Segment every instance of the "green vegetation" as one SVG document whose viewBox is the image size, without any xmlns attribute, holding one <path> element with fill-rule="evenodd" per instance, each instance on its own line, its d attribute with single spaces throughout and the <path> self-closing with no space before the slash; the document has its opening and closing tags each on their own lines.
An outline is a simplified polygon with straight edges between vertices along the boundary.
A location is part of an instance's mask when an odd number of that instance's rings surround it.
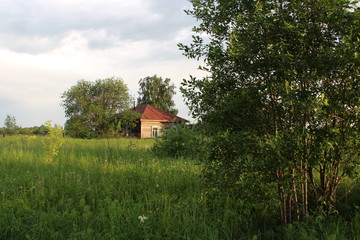
<svg viewBox="0 0 360 240">
<path fill-rule="evenodd" d="M 359 26 L 360 13 L 357 1 L 296 0 L 286 1 L 191 0 L 194 9 L 186 11 L 201 23 L 193 29 L 197 34 L 190 45 L 178 44 L 187 57 L 196 59 L 205 58 L 206 69 L 211 75 L 202 79 L 191 78 L 183 82 L 182 91 L 193 114 L 200 121 L 197 127 L 182 126 L 168 129 L 162 139 L 152 140 L 126 139 L 100 139 L 86 140 L 62 138 L 62 129 L 49 123 L 45 125 L 47 137 L 10 137 L 0 139 L 0 239 L 360 239 L 359 185 L 360 175 L 360 134 L 359 109 L 360 90 Z M 129 107 L 130 99 L 126 85 L 119 79 L 112 78 L 93 82 L 81 81 L 62 95 L 67 120 L 66 129 L 71 136 L 86 138 L 115 135 L 123 125 L 135 126 L 137 115 L 124 111 Z M 140 80 L 140 100 L 146 103 L 156 97 L 167 100 L 171 111 L 174 85 L 155 76 Z M 16 128 L 15 119 L 9 116 L 5 125 L 13 133 Z M 166 97 L 154 92 L 158 90 L 169 93 Z"/>
<path fill-rule="evenodd" d="M 111 77 L 113 78 L 99 79 L 93 82 L 82 80 L 78 81 L 77 84 L 62 94 L 62 105 L 65 111 L 65 114 L 68 119 L 65 124 L 65 130 L 67 135 L 73 137 L 88 138 L 110 136 L 116 135 L 120 130 L 119 122 L 116 116 L 119 113 L 130 108 L 130 106 L 132 99 L 129 93 L 127 85 L 119 78 Z"/>
<path fill-rule="evenodd" d="M 208 188 L 202 180 L 202 164 L 188 158 L 160 158 L 153 155 L 151 150 L 154 140 L 124 139 L 98 139 L 86 140 L 64 138 L 64 143 L 58 150 L 58 154 L 54 155 L 51 162 L 47 161 L 49 147 L 43 142 L 48 142 L 47 137 L 14 137 L 0 138 L 0 230 L 0 239 L 218 239 L 360 239 L 360 215 L 348 214 L 346 220 L 339 218 L 309 218 L 306 223 L 296 224 L 285 227 L 277 227 L 276 219 L 271 215 L 266 215 L 247 207 L 250 202 L 241 202 L 213 188 Z M 347 199 L 349 205 L 359 204 L 357 197 L 350 194 Z"/>
<path fill-rule="evenodd" d="M 172 114 L 177 115 L 178 111 L 175 107 L 175 104 L 173 100 L 173 96 L 175 95 L 175 86 L 168 77 L 164 79 L 155 75 L 150 77 L 150 76 L 140 79 L 139 84 L 140 88 L 138 92 L 139 96 L 137 102 L 138 100 L 138 105 L 145 104 L 149 104 L 164 111 Z"/>
<path fill-rule="evenodd" d="M 11 115 L 7 115 L 5 120 L 4 123 L 4 133 L 7 134 L 11 134 L 9 135 L 15 134 L 17 129 L 18 129 L 18 127 L 16 123 L 16 119 L 15 117 Z"/>
<path fill-rule="evenodd" d="M 193 115 L 199 122 L 196 127 L 178 126 L 168 129 L 161 139 L 152 140 L 126 139 L 97 139 L 87 140 L 63 138 L 63 130 L 49 122 L 37 129 L 48 136 L 10 136 L 0 139 L 0 239 L 360 239 L 360 197 L 358 193 L 360 176 L 360 101 L 360 60 L 358 52 L 360 40 L 360 14 L 358 1 L 296 0 L 292 1 L 270 0 L 190 0 L 194 9 L 186 11 L 200 22 L 193 30 L 197 34 L 190 45 L 178 44 L 188 58 L 204 59 L 209 76 L 202 79 L 191 78 L 183 81 L 182 92 Z M 115 136 L 124 125 L 135 127 L 139 115 L 127 110 L 131 102 L 127 87 L 121 79 L 109 78 L 92 82 L 81 80 L 62 95 L 67 120 L 65 128 L 69 136 L 87 138 Z M 150 104 L 176 114 L 172 98 L 175 86 L 168 80 L 156 76 L 140 79 L 139 103 Z M 14 116 L 8 115 L 2 132 L 11 135 L 20 132 Z"/>
<path fill-rule="evenodd" d="M 267 211 L 269 206 L 277 207 L 277 217 L 283 225 L 307 219 L 318 214 L 333 214 L 339 212 L 338 203 L 360 178 L 360 100 L 360 59 L 358 54 L 360 41 L 360 10 L 358 1 L 344 0 L 331 1 L 323 0 L 296 0 L 292 1 L 272 0 L 243 1 L 235 0 L 190 0 L 194 8 L 186 12 L 198 20 L 199 25 L 194 27 L 195 36 L 189 45 L 178 44 L 188 58 L 204 60 L 209 76 L 201 79 L 191 78 L 183 82 L 182 92 L 193 115 L 202 123 L 207 137 L 211 139 L 210 156 L 207 160 L 205 175 L 209 183 L 221 191 L 230 192 L 240 201 L 248 201 L 258 207 L 263 202 L 263 211 Z M 342 188 L 344 196 L 339 194 L 338 188 Z"/>
<path fill-rule="evenodd" d="M 4 122 L 4 127 L 0 129 L 0 135 L 1 133 L 4 138 L 8 135 L 14 135 L 18 134 L 25 135 L 44 135 L 48 134 L 48 129 L 46 125 L 37 126 L 31 127 L 25 127 L 17 126 L 15 117 L 11 115 L 7 115 Z"/>
<path fill-rule="evenodd" d="M 51 121 L 47 121 L 45 124 L 49 136 L 43 139 L 43 144 L 45 145 L 46 149 L 46 162 L 50 163 L 53 159 L 58 153 L 60 148 L 64 143 L 63 134 L 63 130 L 60 125 L 56 124 L 52 127 Z"/>
<path fill-rule="evenodd" d="M 232 230 L 236 228 L 236 216 L 229 211 L 223 212 L 224 205 L 211 206 L 199 178 L 201 167 L 187 160 L 161 159 L 153 157 L 150 150 L 153 140 L 129 140 L 125 139 L 83 140 L 65 139 L 64 145 L 50 163 L 47 160 L 49 148 L 43 145 L 44 137 L 9 137 L 1 139 L 0 158 L 1 197 L 0 202 L 0 239 L 195 239 L 213 239 L 232 234 Z M 146 216 L 147 219 L 141 222 L 138 216 Z M 226 223 L 226 229 L 221 227 Z"/>
<path fill-rule="evenodd" d="M 165 130 L 161 138 L 156 139 L 154 145 L 152 149 L 155 154 L 160 157 L 182 158 L 186 158 L 196 160 L 202 160 L 207 159 L 210 151 L 209 146 L 210 142 L 205 140 L 206 139 L 197 125 L 193 125 L 179 124 L 180 125 L 173 126 Z"/>
<path fill-rule="evenodd" d="M 99 79 L 93 82 L 84 80 L 79 81 L 73 86 L 61 95 L 62 102 L 67 120 L 65 124 L 65 131 L 67 136 L 79 138 L 90 138 L 119 136 L 124 128 L 128 126 L 135 127 L 138 122 L 139 114 L 129 110 L 134 100 L 130 95 L 128 87 L 121 78 L 113 78 Z M 155 75 L 153 76 L 140 79 L 139 84 L 140 87 L 139 92 L 138 105 L 143 104 L 150 104 L 165 111 L 176 115 L 178 111 L 172 98 L 175 93 L 175 85 L 171 83 L 169 78 L 164 79 Z"/>
</svg>

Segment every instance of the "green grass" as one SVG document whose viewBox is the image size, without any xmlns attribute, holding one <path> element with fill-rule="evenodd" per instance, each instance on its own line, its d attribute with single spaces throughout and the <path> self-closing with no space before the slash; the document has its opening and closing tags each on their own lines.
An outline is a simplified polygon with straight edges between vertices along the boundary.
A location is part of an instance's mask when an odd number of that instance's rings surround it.
<svg viewBox="0 0 360 240">
<path fill-rule="evenodd" d="M 41 138 L 12 137 L 0 139 L 1 148 L 0 153 L 0 239 L 219 239 L 227 236 L 232 239 L 233 228 L 236 228 L 236 216 L 223 211 L 223 205 L 209 207 L 209 203 L 204 197 L 204 188 L 200 180 L 201 165 L 184 159 L 159 159 L 153 156 L 149 150 L 152 145 L 152 140 L 105 139 L 101 140 L 86 140 L 66 139 L 65 143 L 51 163 L 45 161 L 46 149 Z M 146 216 L 147 220 L 140 222 L 139 216 Z M 224 222 L 228 225 L 223 228 Z"/>
<path fill-rule="evenodd" d="M 46 161 L 46 147 L 43 142 L 44 138 L 22 137 L 7 137 L 0 140 L 0 239 L 174 239 L 347 239 L 360 239 L 360 218 L 357 214 L 352 221 L 348 222 L 337 219 L 325 221 L 310 219 L 308 223 L 286 226 L 288 227 L 261 226 L 261 219 L 257 219 L 237 202 L 231 198 L 215 192 L 205 187 L 201 180 L 202 165 L 197 162 L 186 159 L 156 158 L 149 150 L 154 140 L 124 139 L 100 139 L 94 140 L 66 139 L 58 154 L 50 163 Z M 146 220 L 142 223 L 138 216 L 147 216 Z M 262 222 L 270 222 L 266 219 Z"/>
</svg>

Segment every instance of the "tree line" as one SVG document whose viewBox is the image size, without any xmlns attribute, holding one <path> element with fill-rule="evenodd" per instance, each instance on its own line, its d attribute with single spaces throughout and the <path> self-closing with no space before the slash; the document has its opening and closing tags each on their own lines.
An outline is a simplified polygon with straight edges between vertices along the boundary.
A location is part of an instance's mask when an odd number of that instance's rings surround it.
<svg viewBox="0 0 360 240">
<path fill-rule="evenodd" d="M 35 126 L 31 127 L 24 127 L 18 126 L 16 120 L 15 116 L 8 114 L 5 119 L 4 122 L 4 127 L 0 129 L 0 134 L 4 137 L 7 135 L 14 135 L 18 134 L 27 135 L 47 135 L 48 133 L 48 129 L 46 125 Z"/>
</svg>

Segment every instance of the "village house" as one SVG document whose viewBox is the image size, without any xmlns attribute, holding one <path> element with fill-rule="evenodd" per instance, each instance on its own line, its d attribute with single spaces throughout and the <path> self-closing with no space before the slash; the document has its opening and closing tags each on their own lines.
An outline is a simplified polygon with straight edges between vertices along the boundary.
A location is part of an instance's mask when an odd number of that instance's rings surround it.
<svg viewBox="0 0 360 240">
<path fill-rule="evenodd" d="M 141 114 L 138 123 L 136 127 L 127 126 L 125 130 L 125 135 L 129 137 L 150 138 L 155 138 L 161 136 L 163 129 L 173 126 L 177 124 L 188 122 L 187 120 L 182 118 L 159 109 L 150 105 L 140 105 L 132 109 L 132 110 L 140 114 Z"/>
</svg>

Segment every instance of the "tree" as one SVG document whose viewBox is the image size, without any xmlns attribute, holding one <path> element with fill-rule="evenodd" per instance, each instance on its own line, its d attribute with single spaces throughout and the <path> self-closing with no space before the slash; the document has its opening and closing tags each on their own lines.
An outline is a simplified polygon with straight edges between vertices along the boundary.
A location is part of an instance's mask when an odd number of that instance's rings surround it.
<svg viewBox="0 0 360 240">
<path fill-rule="evenodd" d="M 88 138 L 99 136 L 112 135 L 117 130 L 113 123 L 114 122 L 115 114 L 122 112 L 130 107 L 131 99 L 126 85 L 121 79 L 112 77 L 113 78 L 100 79 L 93 82 L 82 80 L 78 81 L 77 84 L 62 94 L 62 105 L 65 110 L 65 114 L 68 119 L 65 125 L 65 130 L 70 136 Z"/>
<path fill-rule="evenodd" d="M 141 114 L 131 109 L 128 110 L 124 111 L 117 115 L 117 117 L 114 122 L 114 125 L 117 126 L 117 129 L 121 129 L 123 136 L 132 137 L 137 135 L 133 135 L 137 132 L 140 132 L 140 120 Z"/>
<path fill-rule="evenodd" d="M 6 117 L 5 122 L 4 120 L 5 132 L 7 134 L 13 134 L 15 133 L 17 128 L 18 128 L 16 124 L 16 118 L 13 116 L 8 114 Z"/>
<path fill-rule="evenodd" d="M 245 198 L 250 196 L 268 197 L 267 191 L 272 188 L 277 194 L 280 218 L 283 224 L 306 218 L 311 209 L 329 213 L 335 210 L 337 199 L 337 187 L 346 178 L 358 179 L 359 155 L 359 78 L 360 60 L 358 52 L 360 43 L 359 12 L 356 1 L 343 0 L 335 1 L 316 0 L 274 1 L 260 0 L 256 1 L 222 0 L 191 0 L 194 9 L 186 12 L 202 22 L 194 28 L 194 32 L 207 35 L 206 39 L 196 35 L 190 45 L 178 44 L 187 57 L 197 59 L 204 58 L 206 66 L 202 68 L 210 72 L 211 76 L 201 79 L 191 78 L 184 81 L 181 90 L 194 117 L 198 117 L 207 127 L 208 132 L 213 138 L 213 150 L 207 166 L 207 178 L 220 187 L 240 190 L 236 193 Z M 247 186 L 252 186 L 257 192 L 244 190 Z"/>
<path fill-rule="evenodd" d="M 167 78 L 164 80 L 160 77 L 155 75 L 151 77 L 147 76 L 139 81 L 140 89 L 138 92 L 139 96 L 138 100 L 138 104 L 149 104 L 162 110 L 176 115 L 179 111 L 175 108 L 175 104 L 172 99 L 175 94 L 175 85 L 170 83 L 171 79 Z"/>
</svg>

